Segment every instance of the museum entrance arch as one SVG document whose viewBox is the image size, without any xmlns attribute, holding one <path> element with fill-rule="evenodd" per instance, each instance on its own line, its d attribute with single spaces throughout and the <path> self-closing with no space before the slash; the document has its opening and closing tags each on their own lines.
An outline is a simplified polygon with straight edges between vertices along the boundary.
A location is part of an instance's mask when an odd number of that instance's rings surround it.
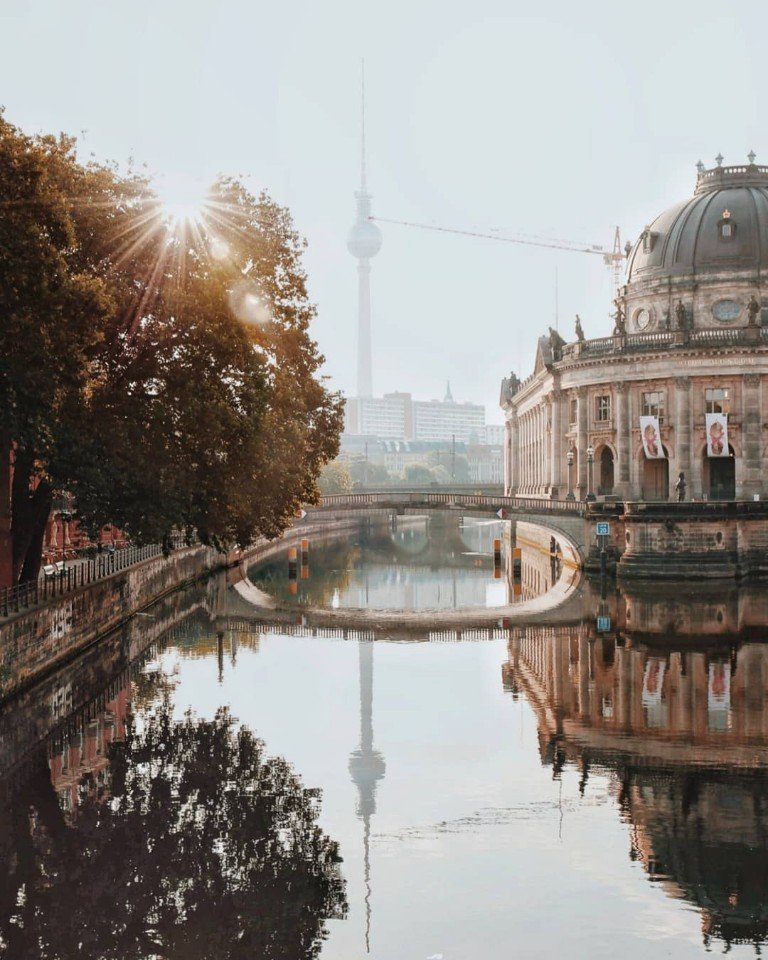
<svg viewBox="0 0 768 960">
<path fill-rule="evenodd" d="M 641 479 L 641 498 L 646 501 L 667 501 L 670 495 L 669 476 L 669 463 L 667 449 L 663 448 L 665 456 L 663 459 L 650 459 L 642 456 Z"/>
<path fill-rule="evenodd" d="M 706 447 L 703 452 L 702 486 L 706 498 L 712 500 L 734 500 L 736 495 L 735 472 L 735 456 L 733 448 L 729 445 L 729 457 L 708 457 Z"/>
<path fill-rule="evenodd" d="M 600 451 L 598 460 L 599 466 L 597 495 L 609 495 L 613 494 L 614 486 L 614 458 L 612 450 L 608 446 L 604 446 Z"/>
</svg>

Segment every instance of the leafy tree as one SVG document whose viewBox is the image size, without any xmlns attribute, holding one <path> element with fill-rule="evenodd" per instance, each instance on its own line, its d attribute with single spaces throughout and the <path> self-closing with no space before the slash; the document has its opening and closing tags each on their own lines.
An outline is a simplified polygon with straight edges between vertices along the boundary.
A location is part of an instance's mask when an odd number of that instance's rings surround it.
<svg viewBox="0 0 768 960">
<path fill-rule="evenodd" d="M 349 469 L 345 463 L 336 460 L 327 464 L 323 469 L 320 475 L 318 483 L 320 491 L 323 495 L 348 494 L 352 492 L 353 488 L 352 480 Z"/>
<path fill-rule="evenodd" d="M 406 484 L 413 484 L 415 485 L 428 484 L 436 481 L 430 469 L 422 464 L 410 464 L 405 467 L 404 474 L 404 479 Z"/>
<path fill-rule="evenodd" d="M 263 744 L 246 728 L 235 729 L 231 716 L 222 709 L 212 721 L 174 721 L 166 705 L 142 726 L 129 722 L 126 741 L 110 744 L 108 779 L 103 785 L 85 780 L 80 786 L 82 802 L 70 817 L 63 816 L 45 769 L 26 798 L 34 817 L 17 801 L 17 829 L 5 837 L 8 856 L 0 888 L 8 912 L 1 917 L 0 954 L 19 960 L 62 960 L 73 957 L 133 960 L 159 956 L 171 960 L 222 960 L 259 957 L 265 960 L 300 960 L 319 956 L 327 919 L 343 917 L 346 907 L 336 844 L 317 827 L 318 792 L 303 787 L 284 760 L 266 757 Z"/>
<path fill-rule="evenodd" d="M 278 536 L 304 502 L 315 502 L 318 471 L 337 452 L 343 412 L 340 396 L 329 393 L 319 372 L 323 359 L 308 331 L 316 310 L 309 301 L 301 258 L 304 244 L 293 228 L 289 213 L 264 194 L 254 198 L 239 181 L 223 177 L 212 188 L 199 222 L 169 223 L 145 179 L 104 166 L 79 164 L 70 138 L 28 138 L 0 117 L 0 206 L 11 215 L 0 218 L 0 306 L 5 320 L 0 331 L 0 409 L 4 409 L 0 453 L 14 461 L 12 492 L 0 492 L 0 583 L 37 576 L 44 530 L 54 489 L 73 492 L 81 521 L 92 530 L 113 521 L 139 542 L 166 537 L 175 528 L 195 529 L 205 543 L 247 543 L 257 535 Z"/>
<path fill-rule="evenodd" d="M 353 483 L 356 485 L 367 487 L 391 483 L 392 477 L 384 466 L 380 464 L 372 463 L 366 460 L 358 460 L 349 464 L 349 470 Z"/>
<path fill-rule="evenodd" d="M 460 455 L 455 458 L 453 466 L 453 480 L 457 483 L 469 483 L 470 481 L 469 465 L 466 457 Z"/>
<path fill-rule="evenodd" d="M 435 482 L 442 484 L 449 484 L 451 481 L 450 473 L 447 467 L 442 464 L 437 465 L 432 467 L 430 471 Z"/>
</svg>

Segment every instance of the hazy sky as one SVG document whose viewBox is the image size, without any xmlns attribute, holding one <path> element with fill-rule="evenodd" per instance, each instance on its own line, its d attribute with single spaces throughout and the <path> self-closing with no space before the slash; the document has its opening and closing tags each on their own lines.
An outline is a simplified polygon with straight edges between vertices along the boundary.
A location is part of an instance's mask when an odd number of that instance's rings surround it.
<svg viewBox="0 0 768 960">
<path fill-rule="evenodd" d="M 264 2 L 222 0 L 0 0 L 0 98 L 8 118 L 28 131 L 84 131 L 84 147 L 100 158 L 146 161 L 155 172 L 210 177 L 218 172 L 239 173 L 286 205 L 309 242 L 306 263 L 319 316 L 315 331 L 335 385 L 352 392 L 355 386 L 356 267 L 344 244 L 353 219 L 358 163 L 360 58 L 367 60 L 369 183 L 376 215 L 464 228 L 523 232 L 609 245 L 616 224 L 630 240 L 661 210 L 692 192 L 698 158 L 710 166 L 719 150 L 729 163 L 743 162 L 751 147 L 768 163 L 764 124 L 767 4 L 707 2 L 478 2 Z M 406 389 L 426 398 L 442 395 L 448 377 L 457 399 L 485 402 L 490 419 L 499 421 L 498 380 L 511 368 L 528 375 L 538 337 L 555 318 L 555 271 L 558 275 L 560 329 L 570 340 L 574 313 L 580 313 L 588 337 L 610 333 L 608 273 L 600 258 L 384 226 L 384 243 L 372 270 L 375 392 Z"/>
</svg>

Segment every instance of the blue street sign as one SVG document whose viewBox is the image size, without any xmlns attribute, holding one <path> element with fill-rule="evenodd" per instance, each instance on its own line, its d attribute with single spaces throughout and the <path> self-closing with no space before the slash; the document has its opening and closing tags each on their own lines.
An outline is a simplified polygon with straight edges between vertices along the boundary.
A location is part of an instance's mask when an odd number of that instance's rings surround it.
<svg viewBox="0 0 768 960">
<path fill-rule="evenodd" d="M 599 616 L 595 619 L 597 620 L 596 626 L 597 632 L 602 633 L 608 633 L 611 629 L 611 618 L 608 616 Z"/>
<path fill-rule="evenodd" d="M 601 521 L 603 522 L 597 522 L 596 527 L 596 532 L 598 536 L 608 536 L 610 533 L 610 526 L 609 522 Z"/>
</svg>

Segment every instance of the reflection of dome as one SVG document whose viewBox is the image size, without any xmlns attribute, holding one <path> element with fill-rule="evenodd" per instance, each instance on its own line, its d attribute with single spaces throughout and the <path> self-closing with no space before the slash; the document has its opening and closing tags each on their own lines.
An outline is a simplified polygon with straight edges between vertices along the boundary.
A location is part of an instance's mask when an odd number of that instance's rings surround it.
<svg viewBox="0 0 768 960">
<path fill-rule="evenodd" d="M 359 220 L 350 231 L 347 241 L 348 250 L 354 256 L 360 259 L 371 258 L 379 252 L 382 242 L 382 235 L 380 230 L 371 220 Z"/>
<path fill-rule="evenodd" d="M 643 231 L 629 258 L 627 277 L 628 282 L 726 272 L 761 271 L 768 268 L 768 166 L 749 165 L 735 167 L 719 167 L 699 173 L 694 196 L 666 210 Z"/>
</svg>

